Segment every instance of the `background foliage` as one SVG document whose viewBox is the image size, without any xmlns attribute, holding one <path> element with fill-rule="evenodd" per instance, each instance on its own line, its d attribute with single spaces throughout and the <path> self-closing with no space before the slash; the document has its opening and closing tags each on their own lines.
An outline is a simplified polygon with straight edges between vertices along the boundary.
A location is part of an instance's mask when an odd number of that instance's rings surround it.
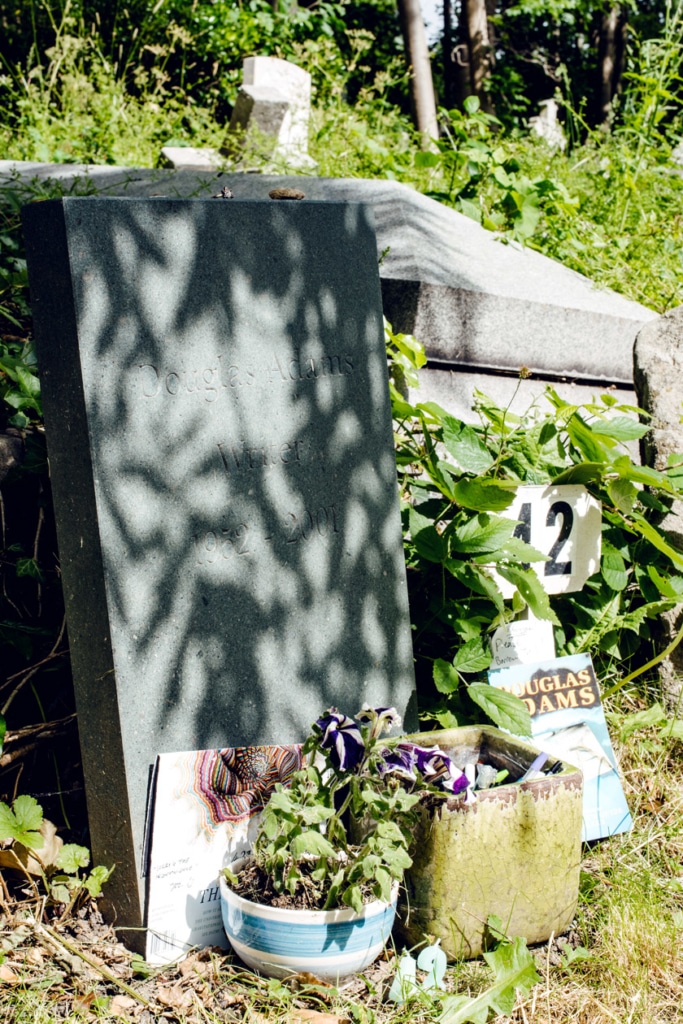
<svg viewBox="0 0 683 1024">
<path fill-rule="evenodd" d="M 0 151 L 9 158 L 154 166 L 162 144 L 221 145 L 245 57 L 254 53 L 272 53 L 304 65 L 313 75 L 314 101 L 310 146 L 322 175 L 384 177 L 407 182 L 517 244 L 529 245 L 662 312 L 683 300 L 683 177 L 672 153 L 681 136 L 680 76 L 683 41 L 682 4 L 650 0 L 620 9 L 628 24 L 619 85 L 607 121 L 596 128 L 594 97 L 604 19 L 611 6 L 582 0 L 527 0 L 490 11 L 496 58 L 483 96 L 464 95 L 461 104 L 447 103 L 448 51 L 437 42 L 433 63 L 442 104 L 439 141 L 433 152 L 421 152 L 410 119 L 407 73 L 394 0 L 341 0 L 294 4 L 261 0 L 135 0 L 102 4 L 101 0 L 0 0 Z M 640 489 L 636 497 L 627 485 L 655 484 L 666 492 L 678 484 L 674 479 L 635 480 L 616 439 L 600 431 L 607 404 L 573 410 L 552 397 L 547 407 L 530 410 L 527 432 L 480 396 L 481 427 L 466 429 L 476 463 L 459 463 L 454 438 L 464 431 L 436 408 L 398 409 L 404 496 L 420 506 L 406 520 L 424 694 L 440 718 L 479 713 L 462 687 L 484 669 L 482 639 L 503 613 L 495 595 L 466 590 L 482 551 L 458 549 L 464 530 L 495 530 L 497 510 L 452 501 L 475 480 L 489 489 L 528 479 L 555 479 L 574 465 L 594 465 L 588 485 L 606 501 L 606 561 L 601 575 L 581 596 L 554 603 L 560 650 L 597 649 L 601 673 L 611 679 L 649 653 L 656 614 L 680 596 L 679 567 L 669 552 L 655 546 L 644 525 L 660 513 Z M 0 760 L 6 797 L 12 798 L 20 775 L 52 817 L 80 819 L 81 793 L 59 574 L 19 221 L 19 191 L 5 188 L 0 205 L 0 434 L 21 434 L 26 459 L 3 480 L 0 504 L 1 644 L 0 714 L 7 718 L 8 736 Z M 556 93 L 567 143 L 554 148 L 527 131 L 526 118 L 539 99 Z M 467 4 L 451 6 L 451 43 L 459 44 Z M 441 470 L 428 445 L 446 445 L 450 470 Z M 431 492 L 415 481 L 411 464 L 424 467 Z M 425 537 L 430 536 L 439 557 L 426 557 Z M 435 661 L 450 665 L 433 685 Z M 474 611 L 471 618 L 451 612 L 454 606 Z M 533 599 L 533 582 L 527 578 L 527 600 Z"/>
</svg>

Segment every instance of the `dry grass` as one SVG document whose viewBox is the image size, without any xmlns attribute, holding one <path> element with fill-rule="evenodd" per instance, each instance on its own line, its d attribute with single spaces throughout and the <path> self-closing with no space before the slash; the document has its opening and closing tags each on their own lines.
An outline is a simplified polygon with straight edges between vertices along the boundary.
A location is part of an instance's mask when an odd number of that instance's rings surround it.
<svg viewBox="0 0 683 1024">
<path fill-rule="evenodd" d="M 633 832 L 585 849 L 579 909 L 570 940 L 580 953 L 568 964 L 566 951 L 554 940 L 534 951 L 541 981 L 507 1019 L 517 1024 L 679 1024 L 683 1017 L 683 743 L 661 740 L 654 730 L 633 735 L 619 751 L 625 785 L 634 820 Z M 441 1005 L 425 1001 L 398 1008 L 383 998 L 393 971 L 393 952 L 344 992 L 309 985 L 304 978 L 289 986 L 251 976 L 224 954 L 200 952 L 181 965 L 142 978 L 139 964 L 91 910 L 59 927 L 57 934 L 71 947 L 67 949 L 36 924 L 38 905 L 29 899 L 23 904 L 5 902 L 0 938 L 0 1021 L 16 1024 L 125 1020 L 146 1024 L 162 1020 L 172 1024 L 296 1021 L 302 1011 L 314 1012 L 309 1021 L 325 1024 L 346 1020 L 360 1024 L 429 1024 L 438 1020 Z M 448 975 L 450 990 L 474 994 L 486 987 L 491 975 L 482 960 L 452 965 Z"/>
</svg>

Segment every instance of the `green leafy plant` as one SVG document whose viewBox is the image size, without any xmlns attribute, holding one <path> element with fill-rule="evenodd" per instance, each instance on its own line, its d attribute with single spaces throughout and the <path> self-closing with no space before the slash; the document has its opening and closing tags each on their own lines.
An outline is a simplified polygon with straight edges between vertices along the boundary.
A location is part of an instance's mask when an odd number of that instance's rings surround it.
<svg viewBox="0 0 683 1024">
<path fill-rule="evenodd" d="M 522 416 L 498 407 L 480 392 L 474 396 L 480 424 L 466 424 L 432 402 L 411 405 L 399 389 L 406 378 L 405 362 L 413 358 L 412 346 L 388 329 L 387 336 L 411 601 L 415 649 L 423 713 L 446 727 L 476 720 L 483 712 L 500 726 L 524 733 L 518 707 L 493 703 L 490 688 L 478 680 L 491 661 L 487 643 L 491 632 L 529 607 L 535 616 L 553 622 L 558 654 L 593 653 L 600 676 L 609 683 L 631 668 L 634 679 L 652 647 L 660 614 L 675 607 L 683 593 L 683 558 L 657 526 L 670 501 L 680 494 L 682 456 L 673 456 L 665 473 L 632 462 L 626 445 L 647 433 L 649 427 L 633 417 L 644 413 L 607 393 L 582 406 L 564 401 L 552 388 Z M 525 484 L 583 484 L 602 505 L 602 566 L 580 592 L 549 598 L 532 566 L 547 557 L 525 543 L 522 524 L 501 514 L 511 503 L 517 486 Z M 510 601 L 500 592 L 501 577 L 516 588 Z M 412 359 L 414 374 L 421 357 Z"/>
<path fill-rule="evenodd" d="M 491 1015 L 508 1015 L 512 1013 L 518 993 L 526 997 L 534 985 L 540 981 L 533 958 L 523 938 L 508 939 L 498 918 L 490 916 L 487 923 L 490 931 L 497 940 L 494 949 L 483 953 L 483 957 L 494 976 L 492 982 L 479 994 L 473 997 L 460 994 L 446 996 L 439 1019 L 440 1024 L 485 1024 Z"/>
<path fill-rule="evenodd" d="M 28 875 L 40 875 L 49 901 L 65 907 L 61 916 L 67 916 L 87 898 L 95 898 L 101 894 L 102 887 L 114 870 L 98 865 L 86 874 L 82 874 L 91 861 L 87 848 L 74 844 L 64 844 L 54 836 L 54 827 L 44 819 L 42 806 L 30 795 L 19 795 L 10 806 L 0 801 L 0 840 L 4 854 L 10 853 L 11 859 L 3 858 L 3 865 L 8 863 Z"/>
<path fill-rule="evenodd" d="M 425 749 L 405 741 L 382 739 L 383 732 L 400 724 L 394 708 L 371 709 L 366 705 L 354 720 L 332 709 L 315 723 L 303 747 L 307 765 L 293 776 L 289 787 L 278 784 L 263 812 L 252 856 L 257 878 L 248 882 L 251 890 L 242 890 L 242 878 L 225 869 L 229 883 L 260 903 L 287 893 L 299 906 L 324 910 L 346 905 L 360 912 L 369 898 L 391 901 L 392 888 L 412 862 L 408 852 L 416 819 L 414 811 L 422 792 L 451 796 L 467 791 L 467 778 L 439 748 Z"/>
</svg>

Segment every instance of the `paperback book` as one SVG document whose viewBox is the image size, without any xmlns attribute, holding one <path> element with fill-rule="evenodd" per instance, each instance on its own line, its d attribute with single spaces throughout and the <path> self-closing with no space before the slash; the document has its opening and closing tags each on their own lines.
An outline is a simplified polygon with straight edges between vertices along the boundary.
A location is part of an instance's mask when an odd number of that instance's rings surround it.
<svg viewBox="0 0 683 1024">
<path fill-rule="evenodd" d="M 511 665 L 504 668 L 489 670 L 490 684 L 514 694 L 525 702 L 531 715 L 533 741 L 536 746 L 582 771 L 584 783 L 583 842 L 630 830 L 632 822 L 623 790 L 601 702 L 599 686 L 590 657 L 587 653 L 532 663 Z"/>
<path fill-rule="evenodd" d="M 263 807 L 278 781 L 286 784 L 302 762 L 300 745 L 235 748 L 160 754 L 156 760 L 147 830 L 147 864 L 146 961 L 159 966 L 180 958 L 193 947 L 216 946 L 227 949 L 228 942 L 222 927 L 218 878 L 220 870 L 250 851 Z"/>
</svg>

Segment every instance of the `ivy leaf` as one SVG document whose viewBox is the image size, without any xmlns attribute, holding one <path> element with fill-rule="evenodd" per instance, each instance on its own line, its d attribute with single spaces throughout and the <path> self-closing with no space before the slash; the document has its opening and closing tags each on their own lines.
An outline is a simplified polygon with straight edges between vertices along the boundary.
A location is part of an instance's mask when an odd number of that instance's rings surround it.
<svg viewBox="0 0 683 1024">
<path fill-rule="evenodd" d="M 438 563 L 443 561 L 446 555 L 446 544 L 431 520 L 418 512 L 412 506 L 409 511 L 409 526 L 412 540 L 418 554 L 427 560 Z"/>
<path fill-rule="evenodd" d="M 514 584 L 536 617 L 548 620 L 556 625 L 560 625 L 558 618 L 551 608 L 548 595 L 544 590 L 538 576 L 531 570 L 526 570 L 516 566 L 499 564 L 496 569 L 504 578 Z"/>
<path fill-rule="evenodd" d="M 450 694 L 457 690 L 460 683 L 460 677 L 458 673 L 452 665 L 446 661 L 441 659 L 436 659 L 433 666 L 433 680 L 437 691 L 443 694 Z"/>
<path fill-rule="evenodd" d="M 460 468 L 466 472 L 474 474 L 485 473 L 491 466 L 494 459 L 479 436 L 474 429 L 451 416 L 445 416 L 443 430 L 443 443 Z"/>
<path fill-rule="evenodd" d="M 491 660 L 491 654 L 484 649 L 480 638 L 475 638 L 462 645 L 457 651 L 453 660 L 453 667 L 459 672 L 471 673 L 484 670 L 489 667 Z"/>
<path fill-rule="evenodd" d="M 453 488 L 453 498 L 462 507 L 482 512 L 501 511 L 509 507 L 514 498 L 515 485 L 511 484 L 507 487 L 503 487 L 499 482 L 489 479 L 463 479 L 457 482 Z"/>
<path fill-rule="evenodd" d="M 532 732 L 530 715 L 527 705 L 515 695 L 485 683 L 471 683 L 468 687 L 467 693 L 472 699 L 498 727 L 520 736 L 531 736 Z"/>
</svg>

